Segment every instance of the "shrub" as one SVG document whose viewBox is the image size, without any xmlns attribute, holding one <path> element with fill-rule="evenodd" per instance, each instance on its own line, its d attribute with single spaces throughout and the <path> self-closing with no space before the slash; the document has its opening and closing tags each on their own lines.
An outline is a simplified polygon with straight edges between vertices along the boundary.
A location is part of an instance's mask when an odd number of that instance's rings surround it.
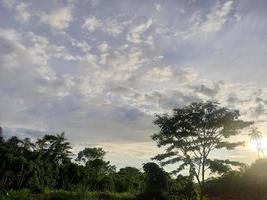
<svg viewBox="0 0 267 200">
<path fill-rule="evenodd" d="M 9 191 L 5 193 L 7 194 L 3 195 L 2 196 L 0 199 L 3 200 L 30 200 L 30 196 L 31 196 L 30 190 L 26 189 L 22 189 L 24 190 L 14 191 Z"/>
</svg>

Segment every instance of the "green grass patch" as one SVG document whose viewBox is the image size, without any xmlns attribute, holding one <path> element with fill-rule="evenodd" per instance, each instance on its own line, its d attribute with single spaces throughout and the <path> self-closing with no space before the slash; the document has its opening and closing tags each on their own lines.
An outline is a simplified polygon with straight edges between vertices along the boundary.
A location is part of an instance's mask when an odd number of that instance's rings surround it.
<svg viewBox="0 0 267 200">
<path fill-rule="evenodd" d="M 55 191 L 48 191 L 44 193 L 38 194 L 31 194 L 29 190 L 21 190 L 19 191 L 12 191 L 8 192 L 0 198 L 2 200 L 134 200 L 135 196 L 131 194 L 127 193 L 120 193 L 100 192 L 91 192 L 85 191 L 73 192 L 57 190 Z"/>
</svg>

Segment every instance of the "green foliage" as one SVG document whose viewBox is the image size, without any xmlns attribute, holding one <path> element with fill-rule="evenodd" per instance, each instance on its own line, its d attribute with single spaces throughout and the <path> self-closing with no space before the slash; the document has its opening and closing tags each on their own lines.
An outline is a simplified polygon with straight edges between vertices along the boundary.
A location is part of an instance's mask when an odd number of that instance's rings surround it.
<svg viewBox="0 0 267 200">
<path fill-rule="evenodd" d="M 240 200 L 238 199 L 248 200 L 255 199 L 266 200 L 267 198 L 267 159 L 259 159 L 248 168 L 243 171 L 238 172 L 234 171 L 229 172 L 220 177 L 211 179 L 207 181 L 206 188 L 206 193 L 212 198 L 216 197 L 221 200 L 227 199 Z"/>
<path fill-rule="evenodd" d="M 196 200 L 197 195 L 194 188 L 193 182 L 191 177 L 185 177 L 181 175 L 178 176 L 177 179 L 172 179 L 169 175 L 168 173 L 167 173 L 155 163 L 146 163 L 143 167 L 143 168 L 145 172 L 145 191 L 139 195 L 137 197 L 138 200 Z"/>
<path fill-rule="evenodd" d="M 9 191 L 1 195 L 0 200 L 29 200 L 31 195 L 31 194 L 30 190 L 26 189 L 22 189 L 24 190 L 14 191 Z"/>
<path fill-rule="evenodd" d="M 193 178 L 189 176 L 177 175 L 179 176 L 175 179 L 169 179 L 169 199 L 172 200 L 196 200 L 197 198 L 197 194 L 195 190 L 194 184 L 192 179 Z"/>
<path fill-rule="evenodd" d="M 43 194 L 31 194 L 30 191 L 26 190 L 22 190 L 20 191 L 12 191 L 7 194 L 4 196 L 0 197 L 0 200 L 134 200 L 135 196 L 131 194 L 127 193 L 118 193 L 102 192 L 96 193 L 98 192 L 89 192 L 85 191 L 75 192 L 70 192 L 58 190 L 59 191 L 50 191 Z"/>
<path fill-rule="evenodd" d="M 168 186 L 167 173 L 162 170 L 156 163 L 146 163 L 143 167 L 143 168 L 145 172 L 146 191 L 146 192 L 152 194 L 163 193 L 167 191 L 168 190 Z"/>
<path fill-rule="evenodd" d="M 102 160 L 105 154 L 105 151 L 101 148 L 85 148 L 85 149 L 79 152 L 77 157 L 76 160 L 77 161 L 85 164 L 89 161 L 99 159 Z"/>
<path fill-rule="evenodd" d="M 75 163 L 71 160 L 70 156 L 72 156 L 70 143 L 65 138 L 64 133 L 55 135 L 45 135 L 34 142 L 27 138 L 21 140 L 16 137 L 12 137 L 6 140 L 2 137 L 2 131 L 0 137 L 0 194 L 10 194 L 13 199 L 16 195 L 22 198 L 30 193 L 41 197 L 50 198 L 49 196 L 54 195 L 53 198 L 58 199 L 73 195 L 73 193 L 66 194 L 63 190 L 73 191 L 75 195 L 90 191 L 95 191 L 101 196 L 110 195 L 110 199 L 114 198 L 116 199 L 118 195 L 112 192 L 130 192 L 134 194 L 141 192 L 143 181 L 143 175 L 138 169 L 129 167 L 123 168 L 117 173 L 115 166 L 111 165 L 109 161 L 104 160 L 105 151 L 101 148 L 86 148 L 79 152 Z M 46 192 L 52 190 L 62 190 L 56 193 Z M 122 179 L 124 186 L 120 183 Z M 9 199 L 9 196 L 4 197 Z"/>
<path fill-rule="evenodd" d="M 130 192 L 135 194 L 141 191 L 144 187 L 144 176 L 137 168 L 131 167 L 124 167 L 126 168 L 121 168 L 118 173 L 114 174 L 114 177 L 115 191 L 120 192 Z"/>
</svg>

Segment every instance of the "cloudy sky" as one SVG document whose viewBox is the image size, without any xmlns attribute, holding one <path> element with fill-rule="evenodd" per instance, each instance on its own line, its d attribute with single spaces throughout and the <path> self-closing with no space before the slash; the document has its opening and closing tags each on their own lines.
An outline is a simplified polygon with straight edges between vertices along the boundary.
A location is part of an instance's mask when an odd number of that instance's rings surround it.
<svg viewBox="0 0 267 200">
<path fill-rule="evenodd" d="M 0 122 L 4 129 L 4 134 L 8 137 L 12 135 L 35 138 L 47 133 L 56 133 L 65 131 L 76 151 L 85 146 L 102 146 L 108 153 L 107 158 L 119 166 L 131 165 L 138 167 L 159 151 L 149 136 L 158 130 L 152 123 L 155 113 L 169 112 L 174 107 L 185 105 L 193 101 L 214 100 L 232 108 L 240 109 L 243 118 L 257 121 L 257 125 L 264 134 L 267 130 L 266 126 L 267 98 L 267 11 L 267 0 L 261 0 L 144 0 L 58 0 L 44 1 L 0 0 Z M 228 153 L 222 152 L 215 154 L 251 163 L 257 154 L 248 145 L 243 149 Z M 243 140 L 247 139 L 244 132 Z"/>
</svg>

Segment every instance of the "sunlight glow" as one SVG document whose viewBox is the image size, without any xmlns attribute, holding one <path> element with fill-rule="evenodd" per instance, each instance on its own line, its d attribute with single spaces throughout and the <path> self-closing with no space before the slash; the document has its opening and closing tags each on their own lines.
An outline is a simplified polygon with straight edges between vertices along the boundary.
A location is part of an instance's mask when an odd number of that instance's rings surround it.
<svg viewBox="0 0 267 200">
<path fill-rule="evenodd" d="M 257 145 L 256 141 L 250 141 L 248 144 L 248 149 L 252 150 L 253 151 L 257 152 Z M 264 152 L 267 152 L 267 137 L 263 137 L 261 140 L 261 145 Z"/>
</svg>

